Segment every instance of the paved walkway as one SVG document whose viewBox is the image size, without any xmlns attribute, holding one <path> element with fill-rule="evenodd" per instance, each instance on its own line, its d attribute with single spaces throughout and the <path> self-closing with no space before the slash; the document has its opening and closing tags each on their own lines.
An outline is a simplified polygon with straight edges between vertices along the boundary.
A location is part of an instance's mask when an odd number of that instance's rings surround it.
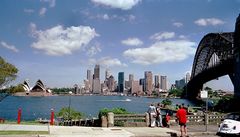
<svg viewBox="0 0 240 137">
<path fill-rule="evenodd" d="M 179 133 L 179 127 L 178 126 L 173 126 L 169 128 L 150 128 L 150 127 L 112 127 L 112 128 L 101 128 L 101 127 L 76 127 L 76 126 L 66 127 L 66 126 L 48 126 L 48 125 L 14 125 L 14 124 L 0 124 L 0 131 L 9 131 L 9 130 L 22 130 L 22 131 L 48 131 L 50 134 L 49 135 L 40 135 L 40 137 L 176 137 L 178 135 L 179 137 L 180 133 Z M 203 125 L 188 126 L 189 136 L 215 136 L 217 129 L 218 128 L 217 125 L 211 125 L 208 126 L 208 132 L 205 132 L 205 126 Z M 27 137 L 37 137 L 37 135 L 29 135 Z M 12 135 L 11 136 L 6 136 L 6 137 L 17 137 Z M 0 137 L 5 137 L 5 136 L 2 135 L 2 136 L 0 135 Z M 26 137 L 25 135 L 24 137 Z"/>
</svg>

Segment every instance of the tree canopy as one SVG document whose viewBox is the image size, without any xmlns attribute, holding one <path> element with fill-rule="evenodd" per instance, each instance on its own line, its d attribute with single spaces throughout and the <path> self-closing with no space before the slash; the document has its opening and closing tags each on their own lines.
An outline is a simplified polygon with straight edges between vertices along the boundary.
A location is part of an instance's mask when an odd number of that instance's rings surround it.
<svg viewBox="0 0 240 137">
<path fill-rule="evenodd" d="M 0 56 L 0 88 L 2 87 L 13 80 L 15 80 L 15 79 L 17 76 L 18 69 L 13 65 L 7 62 Z"/>
</svg>

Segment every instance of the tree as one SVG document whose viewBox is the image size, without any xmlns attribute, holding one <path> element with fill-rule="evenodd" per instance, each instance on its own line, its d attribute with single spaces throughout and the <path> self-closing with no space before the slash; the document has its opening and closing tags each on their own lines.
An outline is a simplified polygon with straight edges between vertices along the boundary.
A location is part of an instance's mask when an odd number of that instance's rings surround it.
<svg viewBox="0 0 240 137">
<path fill-rule="evenodd" d="M 169 92 L 169 96 L 180 97 L 182 96 L 183 92 L 183 90 L 181 89 L 171 89 Z"/>
<path fill-rule="evenodd" d="M 172 105 L 172 101 L 168 99 L 166 99 L 161 102 L 161 103 L 165 105 L 163 106 L 167 106 L 168 104 L 168 106 Z"/>
<path fill-rule="evenodd" d="M 18 76 L 16 75 L 18 71 L 18 70 L 15 66 L 7 62 L 0 56 L 0 88 L 2 87 L 13 80 L 16 80 L 14 79 Z"/>
<path fill-rule="evenodd" d="M 64 120 L 73 119 L 79 119 L 83 117 L 85 115 L 82 113 L 77 111 L 72 108 L 66 107 L 62 108 L 57 114 L 57 117 L 60 117 L 64 119 Z"/>
</svg>

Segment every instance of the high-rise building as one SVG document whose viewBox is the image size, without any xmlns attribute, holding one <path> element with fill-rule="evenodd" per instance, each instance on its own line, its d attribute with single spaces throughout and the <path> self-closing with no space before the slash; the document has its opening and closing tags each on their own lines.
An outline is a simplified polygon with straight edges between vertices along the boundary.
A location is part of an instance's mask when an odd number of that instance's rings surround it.
<svg viewBox="0 0 240 137">
<path fill-rule="evenodd" d="M 164 91 L 168 90 L 167 89 L 167 76 L 161 76 L 161 83 L 160 81 L 161 85 L 161 89 Z"/>
<path fill-rule="evenodd" d="M 109 78 L 110 76 L 110 70 L 107 68 L 105 72 L 105 80 Z"/>
<path fill-rule="evenodd" d="M 101 92 L 101 88 L 100 79 L 98 78 L 94 79 L 93 80 L 93 93 L 96 94 L 100 94 Z"/>
<path fill-rule="evenodd" d="M 125 84 L 124 77 L 124 72 L 119 72 L 118 75 L 118 92 L 123 93 L 124 93 L 124 89 L 125 85 L 123 84 Z"/>
<path fill-rule="evenodd" d="M 110 92 L 116 91 L 115 90 L 115 81 L 113 76 L 111 75 L 108 79 L 108 88 Z"/>
<path fill-rule="evenodd" d="M 154 87 L 159 89 L 160 87 L 160 75 L 155 75 L 154 78 Z"/>
<path fill-rule="evenodd" d="M 92 79 L 98 79 L 96 78 L 100 79 L 100 65 L 95 65 L 94 72 L 94 78 Z"/>
<path fill-rule="evenodd" d="M 133 74 L 129 74 L 129 81 L 133 81 L 134 79 L 134 75 Z"/>
<path fill-rule="evenodd" d="M 88 89 L 91 93 L 92 89 L 92 82 L 93 78 L 91 70 L 87 70 L 87 75 L 88 85 L 89 89 Z"/>
<path fill-rule="evenodd" d="M 185 86 L 186 82 L 185 83 L 185 78 L 180 79 L 182 80 L 176 80 L 175 83 L 176 88 L 181 89 Z"/>
<path fill-rule="evenodd" d="M 141 78 L 139 82 L 139 85 L 142 85 L 142 91 L 145 91 L 145 87 L 146 83 L 145 85 L 145 79 L 143 78 Z"/>
<path fill-rule="evenodd" d="M 188 83 L 190 80 L 191 75 L 190 74 L 188 71 L 186 74 L 186 78 L 185 83 Z"/>
<path fill-rule="evenodd" d="M 102 93 L 101 92 L 100 76 L 100 65 L 95 65 L 94 71 L 93 82 L 93 93 L 98 94 Z"/>
<path fill-rule="evenodd" d="M 152 82 L 153 84 L 152 80 L 153 82 L 152 78 L 153 80 L 152 76 L 152 72 L 150 71 L 145 71 L 145 93 L 146 91 L 148 95 L 151 95 L 152 93 Z"/>
</svg>

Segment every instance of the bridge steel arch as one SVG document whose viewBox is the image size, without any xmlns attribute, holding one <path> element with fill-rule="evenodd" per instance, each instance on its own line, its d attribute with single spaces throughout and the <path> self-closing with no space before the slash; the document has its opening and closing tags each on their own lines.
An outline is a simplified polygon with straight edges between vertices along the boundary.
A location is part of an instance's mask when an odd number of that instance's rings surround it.
<svg viewBox="0 0 240 137">
<path fill-rule="evenodd" d="M 227 33 L 210 33 L 204 36 L 200 42 L 197 49 L 194 60 L 192 69 L 191 78 L 191 79 L 186 86 L 185 89 L 186 96 L 191 99 L 195 99 L 198 95 L 203 86 L 203 84 L 213 79 L 215 79 L 221 76 L 225 75 L 229 75 L 233 83 L 233 78 L 235 62 L 235 52 L 236 48 L 234 45 L 234 34 L 233 32 L 229 32 Z M 218 57 L 218 61 L 211 65 L 210 64 L 211 59 L 214 54 Z"/>
</svg>

